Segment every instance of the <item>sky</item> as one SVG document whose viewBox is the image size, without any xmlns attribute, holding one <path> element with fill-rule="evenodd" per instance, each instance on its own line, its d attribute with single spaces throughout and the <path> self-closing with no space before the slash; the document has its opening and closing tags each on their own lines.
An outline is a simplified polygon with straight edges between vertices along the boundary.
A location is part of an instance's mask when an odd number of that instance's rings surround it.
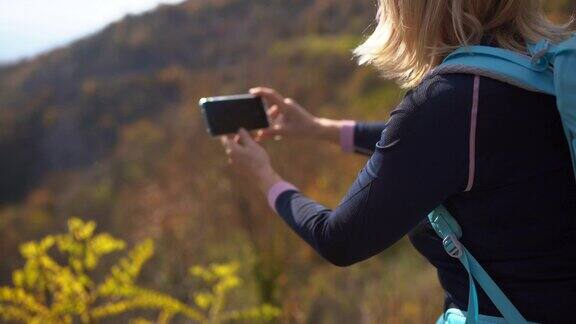
<svg viewBox="0 0 576 324">
<path fill-rule="evenodd" d="M 9 63 L 24 58 L 32 57 L 40 53 L 66 44 L 72 41 L 95 32 L 112 22 L 120 19 L 127 14 L 136 14 L 153 9 L 160 4 L 170 4 L 182 2 L 182 0 L 0 0 L 0 63 Z"/>
</svg>

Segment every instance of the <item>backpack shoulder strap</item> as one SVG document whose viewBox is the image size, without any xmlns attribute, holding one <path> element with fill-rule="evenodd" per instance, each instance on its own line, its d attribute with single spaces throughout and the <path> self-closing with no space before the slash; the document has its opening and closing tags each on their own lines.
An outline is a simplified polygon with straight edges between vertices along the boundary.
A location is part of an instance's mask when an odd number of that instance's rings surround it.
<svg viewBox="0 0 576 324">
<path fill-rule="evenodd" d="M 463 235 L 460 227 L 454 218 L 444 206 L 441 205 L 428 215 L 429 220 L 433 228 L 437 234 L 442 240 L 443 247 L 449 255 L 460 260 L 468 274 L 469 280 L 469 298 L 465 324 L 479 323 L 479 313 L 477 293 L 475 281 L 479 284 L 508 323 L 528 323 L 525 319 L 512 303 L 474 257 L 462 244 L 458 239 Z"/>
<path fill-rule="evenodd" d="M 459 48 L 445 58 L 442 64 L 432 71 L 431 74 L 454 73 L 471 73 L 499 80 L 528 90 L 556 96 L 557 100 L 557 107 L 560 114 L 564 130 L 570 149 L 574 173 L 576 177 L 576 32 L 570 39 L 556 45 L 545 39 L 537 43 L 528 45 L 530 55 L 525 55 L 512 51 L 500 48 L 484 46 L 471 46 Z"/>
<path fill-rule="evenodd" d="M 574 175 L 576 176 L 576 33 L 570 39 L 560 44 L 553 49 L 554 79 L 555 92 L 557 100 L 557 107 L 560 114 L 564 129 L 565 134 L 569 145 L 573 164 Z"/>
<path fill-rule="evenodd" d="M 445 58 L 442 64 L 432 72 L 436 74 L 441 73 L 473 73 L 502 81 L 531 91 L 540 92 L 553 95 L 555 93 L 554 84 L 554 73 L 548 62 L 543 60 L 535 64 L 530 56 L 524 55 L 511 51 L 499 48 L 484 46 L 469 46 L 460 48 L 456 50 Z"/>
</svg>

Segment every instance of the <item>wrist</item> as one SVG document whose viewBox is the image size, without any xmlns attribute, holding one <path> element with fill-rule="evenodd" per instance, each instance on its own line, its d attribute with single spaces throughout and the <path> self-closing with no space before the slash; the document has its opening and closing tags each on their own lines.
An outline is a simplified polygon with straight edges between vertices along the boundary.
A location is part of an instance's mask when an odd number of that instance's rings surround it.
<svg viewBox="0 0 576 324">
<path fill-rule="evenodd" d="M 281 181 L 276 183 L 270 188 L 266 194 L 267 196 L 268 203 L 271 208 L 278 213 L 278 211 L 276 208 L 276 202 L 278 199 L 278 197 L 288 190 L 292 190 L 299 191 L 299 189 L 292 184 L 285 181 Z"/>
<path fill-rule="evenodd" d="M 319 139 L 334 143 L 339 143 L 339 136 L 342 125 L 341 121 L 324 118 L 314 117 L 314 127 L 313 136 Z"/>
<path fill-rule="evenodd" d="M 354 148 L 354 129 L 356 122 L 352 120 L 334 120 L 323 118 L 315 118 L 314 123 L 316 132 L 315 137 L 341 146 L 344 152 L 353 152 Z"/>
<path fill-rule="evenodd" d="M 279 182 L 284 181 L 283 180 L 269 164 L 267 167 L 261 169 L 257 176 L 257 180 L 259 188 L 265 193 L 267 193 L 270 188 L 275 184 Z"/>
</svg>

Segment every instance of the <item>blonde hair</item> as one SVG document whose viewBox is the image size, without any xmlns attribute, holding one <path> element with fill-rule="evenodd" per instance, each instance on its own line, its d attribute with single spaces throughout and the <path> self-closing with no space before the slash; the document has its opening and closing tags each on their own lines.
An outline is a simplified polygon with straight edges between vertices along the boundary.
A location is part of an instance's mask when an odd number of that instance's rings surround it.
<svg viewBox="0 0 576 324">
<path fill-rule="evenodd" d="M 379 7 L 376 20 L 378 24 L 374 31 L 354 52 L 360 64 L 374 64 L 386 78 L 395 79 L 403 88 L 415 87 L 429 71 L 441 63 L 445 56 L 458 47 L 480 43 L 483 37 L 489 36 L 501 47 L 520 52 L 526 52 L 525 41 L 537 41 L 545 37 L 556 43 L 570 34 L 570 25 L 557 26 L 546 18 L 539 0 L 379 0 Z"/>
</svg>

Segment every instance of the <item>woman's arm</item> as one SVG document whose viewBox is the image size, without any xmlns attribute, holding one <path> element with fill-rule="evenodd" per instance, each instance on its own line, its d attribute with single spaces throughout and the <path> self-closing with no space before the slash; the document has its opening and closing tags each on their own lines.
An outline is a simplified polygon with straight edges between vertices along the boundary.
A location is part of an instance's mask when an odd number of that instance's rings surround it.
<svg viewBox="0 0 576 324">
<path fill-rule="evenodd" d="M 271 205 L 294 231 L 307 242 L 321 255 L 336 265 L 345 266 L 364 260 L 384 250 L 398 240 L 425 218 L 427 214 L 452 195 L 470 186 L 469 157 L 474 156 L 470 150 L 475 147 L 471 144 L 472 107 L 473 76 L 453 74 L 448 77 L 438 76 L 426 81 L 414 91 L 408 93 L 402 102 L 392 113 L 388 123 L 379 140 L 371 157 L 337 208 L 332 210 L 303 195 L 296 187 L 280 179 L 269 164 L 269 159 L 265 151 L 244 131 L 233 138 L 223 138 L 230 162 L 259 183 L 268 196 Z"/>
<path fill-rule="evenodd" d="M 366 123 L 349 120 L 337 120 L 315 117 L 293 100 L 289 98 L 285 98 L 273 89 L 258 87 L 250 90 L 251 93 L 262 97 L 269 108 L 268 114 L 272 124 L 270 128 L 259 132 L 257 139 L 260 140 L 277 136 L 304 137 L 318 139 L 340 145 L 344 152 L 355 152 L 367 155 L 372 153 L 375 145 L 384 129 L 386 124 L 381 122 L 371 123 Z"/>
<path fill-rule="evenodd" d="M 469 135 L 472 89 L 463 91 L 442 87 L 442 83 L 436 82 L 435 87 L 425 87 L 429 92 L 409 93 L 400 106 L 393 112 L 387 127 L 381 136 L 375 151 L 337 208 L 332 210 L 308 198 L 288 183 L 280 182 L 273 186 L 268 193 L 270 204 L 294 231 L 326 259 L 337 266 L 347 266 L 368 258 L 391 246 L 425 218 L 427 214 L 453 194 L 464 190 L 468 176 Z"/>
<path fill-rule="evenodd" d="M 316 118 L 317 129 L 316 133 L 316 137 L 339 145 L 344 152 L 353 152 L 365 155 L 373 154 L 375 146 L 386 126 L 386 122 L 359 122 L 351 120 L 334 120 L 322 118 Z"/>
</svg>

